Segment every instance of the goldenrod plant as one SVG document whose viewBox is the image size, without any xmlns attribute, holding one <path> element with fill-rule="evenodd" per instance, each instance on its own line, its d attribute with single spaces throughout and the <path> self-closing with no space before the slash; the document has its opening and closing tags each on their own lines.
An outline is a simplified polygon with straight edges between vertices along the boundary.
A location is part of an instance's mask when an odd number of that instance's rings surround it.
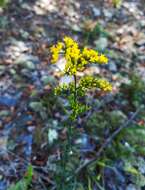
<svg viewBox="0 0 145 190">
<path fill-rule="evenodd" d="M 73 122 L 70 122 L 71 126 L 67 127 L 67 138 L 64 144 L 64 148 L 61 155 L 61 167 L 62 169 L 61 176 L 57 182 L 58 186 L 57 189 L 68 189 L 68 186 L 66 187 L 67 180 L 71 175 L 75 173 L 76 168 L 76 164 L 73 163 L 72 171 L 71 172 L 68 170 L 68 166 L 73 158 L 78 159 L 78 152 L 75 152 L 74 147 L 71 143 L 74 141 L 75 135 L 75 123 L 82 113 L 83 113 L 90 109 L 90 107 L 86 102 L 84 97 L 86 96 L 89 90 L 94 90 L 96 89 L 100 91 L 109 92 L 112 90 L 112 85 L 106 80 L 96 76 L 90 75 L 86 75 L 84 71 L 92 64 L 108 64 L 108 58 L 104 54 L 100 54 L 96 51 L 87 47 L 81 48 L 77 42 L 71 38 L 66 36 L 62 41 L 57 43 L 50 48 L 51 56 L 51 63 L 54 64 L 58 62 L 59 58 L 63 57 L 65 61 L 65 65 L 61 75 L 68 76 L 72 78 L 72 82 L 67 84 L 63 83 L 59 85 L 55 88 L 55 94 L 60 96 L 60 95 L 68 100 L 68 108 L 65 107 L 66 111 L 69 111 L 68 119 Z M 58 177 L 55 178 L 58 179 Z"/>
<path fill-rule="evenodd" d="M 70 116 L 72 120 L 75 120 L 80 114 L 89 109 L 89 108 L 86 104 L 82 103 L 79 101 L 80 97 L 81 97 L 85 96 L 89 89 L 97 89 L 102 91 L 109 92 L 112 90 L 112 85 L 106 80 L 99 77 L 84 75 L 80 78 L 78 75 L 78 73 L 82 72 L 86 69 L 88 65 L 93 64 L 106 64 L 108 63 L 108 59 L 104 54 L 100 54 L 96 51 L 92 49 L 86 47 L 82 48 L 80 48 L 77 42 L 71 38 L 66 36 L 63 40 L 62 42 L 59 42 L 51 47 L 50 49 L 51 53 L 51 63 L 53 64 L 57 62 L 60 56 L 63 56 L 65 59 L 65 67 L 63 71 L 63 75 L 67 75 L 73 77 L 73 82 L 72 82 L 68 84 L 62 84 L 57 87 L 56 86 L 55 93 L 58 95 L 67 95 L 69 102 L 69 103 L 71 110 L 71 114 Z"/>
</svg>

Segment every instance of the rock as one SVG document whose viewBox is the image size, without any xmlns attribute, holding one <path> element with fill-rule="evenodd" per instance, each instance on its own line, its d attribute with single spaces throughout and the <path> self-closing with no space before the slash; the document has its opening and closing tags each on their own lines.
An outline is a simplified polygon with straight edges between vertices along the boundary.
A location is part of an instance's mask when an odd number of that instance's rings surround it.
<svg viewBox="0 0 145 190">
<path fill-rule="evenodd" d="M 38 64 L 40 62 L 38 58 L 38 57 L 32 55 L 22 54 L 15 60 L 15 64 L 22 65 L 22 66 L 28 68 L 26 69 L 34 70 L 36 68 L 36 64 Z"/>
<path fill-rule="evenodd" d="M 7 182 L 8 183 L 6 180 L 2 179 L 0 181 L 0 190 L 6 190 L 7 188 L 7 184 L 8 186 Z"/>
<path fill-rule="evenodd" d="M 140 39 L 140 40 L 136 42 L 136 45 L 140 47 L 143 46 L 145 46 L 145 39 Z"/>
<path fill-rule="evenodd" d="M 3 75 L 5 72 L 5 66 L 4 65 L 0 65 L 0 75 Z"/>
<path fill-rule="evenodd" d="M 101 51 L 106 49 L 107 45 L 108 47 L 108 42 L 107 38 L 103 37 L 100 37 L 99 39 L 95 41 L 96 48 Z"/>
<path fill-rule="evenodd" d="M 27 130 L 31 133 L 37 128 L 34 126 L 28 126 Z"/>
<path fill-rule="evenodd" d="M 20 33 L 22 37 L 22 38 L 27 39 L 28 39 L 29 35 L 29 33 L 28 32 L 23 30 L 24 29 L 20 29 Z"/>
<path fill-rule="evenodd" d="M 109 62 L 108 67 L 109 70 L 113 72 L 117 72 L 117 67 L 115 63 L 116 62 Z"/>
<path fill-rule="evenodd" d="M 16 70 L 12 68 L 11 70 L 10 68 L 10 74 L 15 75 L 16 75 Z"/>
<path fill-rule="evenodd" d="M 25 65 L 28 69 L 33 70 L 35 69 L 35 64 L 34 66 L 33 62 L 26 62 Z"/>
<path fill-rule="evenodd" d="M 104 16 L 108 19 L 111 19 L 113 17 L 113 13 L 114 11 L 109 9 L 105 9 L 107 8 L 103 9 Z"/>
<path fill-rule="evenodd" d="M 6 110 L 2 110 L 1 112 L 0 110 L 0 118 L 5 117 L 10 115 L 10 112 Z"/>
<path fill-rule="evenodd" d="M 14 41 L 13 51 L 14 50 L 20 52 L 25 52 L 29 50 L 29 49 L 26 44 L 22 41 Z"/>
<path fill-rule="evenodd" d="M 0 96 L 0 105 L 7 106 L 9 107 L 16 106 L 19 99 L 18 95 L 16 98 L 16 96 L 14 97 L 7 95 L 3 95 L 5 96 Z"/>
<path fill-rule="evenodd" d="M 140 23 L 141 27 L 145 27 L 145 20 L 143 19 L 139 21 L 141 22 Z"/>
<path fill-rule="evenodd" d="M 70 24 L 71 29 L 76 32 L 81 32 L 82 31 L 81 27 L 77 24 Z"/>
<path fill-rule="evenodd" d="M 131 184 L 129 184 L 126 189 L 127 190 L 140 190 L 140 188 L 136 188 L 135 185 Z"/>
<path fill-rule="evenodd" d="M 52 76 L 48 75 L 50 76 L 46 75 L 48 76 L 44 75 L 46 76 L 42 76 L 41 80 L 44 84 L 45 85 L 49 84 L 54 85 L 56 84 L 56 79 Z"/>
<path fill-rule="evenodd" d="M 92 6 L 92 10 L 94 17 L 99 17 L 101 14 L 101 10 L 98 8 L 94 6 Z"/>
<path fill-rule="evenodd" d="M 2 16 L 1 14 L 0 19 L 0 28 L 2 29 L 6 28 L 9 22 L 8 23 L 8 18 L 6 16 Z"/>
</svg>

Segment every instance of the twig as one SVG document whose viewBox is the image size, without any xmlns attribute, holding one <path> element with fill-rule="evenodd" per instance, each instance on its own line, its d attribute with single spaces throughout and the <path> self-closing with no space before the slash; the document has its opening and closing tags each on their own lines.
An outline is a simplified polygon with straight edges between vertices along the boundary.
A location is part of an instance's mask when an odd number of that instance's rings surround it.
<svg viewBox="0 0 145 190">
<path fill-rule="evenodd" d="M 82 170 L 83 169 L 95 162 L 100 156 L 104 150 L 112 141 L 120 132 L 130 124 L 144 107 L 145 106 L 141 105 L 140 106 L 136 111 L 131 117 L 130 119 L 129 119 L 117 129 L 117 130 L 113 132 L 111 136 L 107 138 L 105 142 L 104 142 L 96 154 L 95 158 L 94 158 L 90 160 L 85 161 L 85 163 L 80 166 L 75 172 L 74 174 L 75 176 L 79 174 Z M 71 178 L 72 180 L 72 175 L 68 180 L 68 182 Z"/>
</svg>

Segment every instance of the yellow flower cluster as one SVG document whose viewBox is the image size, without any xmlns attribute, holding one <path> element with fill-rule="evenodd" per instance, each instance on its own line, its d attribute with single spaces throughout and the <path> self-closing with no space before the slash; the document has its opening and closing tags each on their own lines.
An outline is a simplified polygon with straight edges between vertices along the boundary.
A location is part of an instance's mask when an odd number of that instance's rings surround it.
<svg viewBox="0 0 145 190">
<path fill-rule="evenodd" d="M 99 79 L 95 82 L 98 83 L 98 86 L 101 90 L 106 91 L 112 91 L 112 86 L 107 80 L 103 79 Z"/>
<path fill-rule="evenodd" d="M 107 80 L 93 77 L 94 76 L 87 76 L 83 77 L 80 81 L 79 85 L 82 90 L 84 90 L 94 88 L 98 88 L 104 91 L 108 91 L 108 92 L 112 90 L 112 86 Z"/>
<path fill-rule="evenodd" d="M 68 75 L 72 75 L 76 74 L 77 70 L 77 66 L 78 60 L 80 56 L 80 50 L 78 46 L 78 43 L 74 41 L 74 40 L 69 37 L 65 37 L 64 39 L 65 47 L 66 47 L 65 51 L 65 55 L 66 63 L 64 72 L 70 74 Z"/>
<path fill-rule="evenodd" d="M 106 64 L 108 63 L 108 58 L 104 55 L 103 54 L 99 55 L 97 51 L 91 49 L 85 48 L 84 48 L 82 53 L 82 57 L 84 57 L 86 61 L 87 60 L 89 62 L 95 63 Z"/>
<path fill-rule="evenodd" d="M 52 46 L 50 49 L 51 55 L 52 55 L 51 62 L 52 63 L 56 63 L 58 60 L 60 51 L 63 49 L 63 43 L 59 42 L 57 44 Z"/>
<path fill-rule="evenodd" d="M 69 75 L 73 75 L 76 74 L 77 71 L 82 71 L 86 65 L 90 63 L 94 63 L 107 64 L 108 60 L 108 58 L 104 55 L 103 54 L 99 55 L 100 54 L 96 51 L 91 49 L 85 48 L 82 50 L 79 49 L 78 43 L 71 38 L 69 37 L 64 37 L 63 42 L 64 43 L 58 42 L 54 47 L 53 45 L 50 49 L 52 56 L 51 62 L 54 63 L 58 61 L 60 51 L 63 50 L 65 59 L 66 59 L 66 63 L 65 67 L 64 72 Z"/>
<path fill-rule="evenodd" d="M 63 41 L 64 41 L 66 48 L 72 47 L 73 46 L 78 47 L 78 43 L 76 42 L 71 38 L 67 36 L 65 37 L 64 37 Z"/>
</svg>

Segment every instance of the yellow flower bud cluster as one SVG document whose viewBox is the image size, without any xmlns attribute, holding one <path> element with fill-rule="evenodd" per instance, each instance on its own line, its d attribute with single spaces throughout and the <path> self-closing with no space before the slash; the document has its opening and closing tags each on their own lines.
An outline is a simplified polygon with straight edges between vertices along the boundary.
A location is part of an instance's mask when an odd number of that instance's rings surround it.
<svg viewBox="0 0 145 190">
<path fill-rule="evenodd" d="M 65 37 L 64 37 L 63 41 L 64 41 L 66 48 L 72 47 L 73 46 L 78 47 L 78 43 L 71 38 L 67 36 Z"/>
<path fill-rule="evenodd" d="M 91 76 L 87 76 L 83 77 L 80 81 L 79 85 L 81 89 L 81 90 L 85 91 L 86 89 L 97 88 L 98 88 L 104 91 L 108 91 L 108 92 L 112 90 L 112 86 L 107 80 L 98 78 Z"/>
<path fill-rule="evenodd" d="M 60 52 L 63 51 L 65 59 L 66 59 L 66 63 L 64 71 L 65 74 L 71 75 L 75 75 L 77 72 L 78 71 L 82 71 L 85 67 L 87 64 L 92 63 L 107 64 L 108 60 L 108 58 L 104 55 L 103 54 L 99 55 L 100 54 L 96 51 L 91 49 L 85 48 L 82 50 L 79 48 L 78 43 L 71 38 L 69 37 L 64 37 L 63 42 L 58 42 L 54 47 L 53 45 L 50 49 L 52 56 L 51 62 L 54 63 L 58 61 L 59 55 Z"/>
<path fill-rule="evenodd" d="M 84 48 L 82 53 L 82 57 L 85 57 L 83 58 L 89 62 L 95 63 L 106 64 L 108 63 L 108 58 L 104 55 L 103 54 L 99 55 L 100 54 L 96 51 L 91 49 L 85 48 Z"/>
<path fill-rule="evenodd" d="M 76 74 L 77 70 L 77 66 L 78 60 L 80 56 L 80 52 L 81 53 L 79 48 L 77 42 L 76 42 L 72 39 L 70 37 L 66 37 L 64 38 L 65 48 L 66 46 L 65 51 L 65 55 L 66 63 L 64 72 L 67 74 L 72 75 Z"/>
<path fill-rule="evenodd" d="M 56 63 L 57 62 L 59 58 L 59 54 L 63 47 L 63 43 L 59 42 L 57 44 L 52 46 L 50 49 L 51 55 L 52 55 L 51 62 L 52 63 Z"/>
</svg>

